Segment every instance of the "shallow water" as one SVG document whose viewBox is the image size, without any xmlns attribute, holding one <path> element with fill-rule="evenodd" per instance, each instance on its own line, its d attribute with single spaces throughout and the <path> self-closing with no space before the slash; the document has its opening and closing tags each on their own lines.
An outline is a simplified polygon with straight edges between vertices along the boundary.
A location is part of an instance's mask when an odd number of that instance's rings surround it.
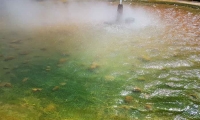
<svg viewBox="0 0 200 120">
<path fill-rule="evenodd" d="M 18 120 L 56 120 L 69 120 L 100 119 L 104 120 L 117 119 L 135 119 L 145 119 L 152 120 L 161 119 L 165 120 L 196 119 L 200 119 L 200 68 L 200 10 L 179 6 L 149 4 L 145 5 L 124 5 L 124 18 L 129 17 L 135 18 L 135 22 L 129 24 L 108 22 L 103 20 L 94 22 L 74 22 L 35 27 L 28 28 L 18 27 L 11 28 L 7 22 L 7 18 L 1 19 L 0 36 L 0 66 L 2 66 L 0 70 L 0 118 L 7 120 L 11 119 Z M 111 10 L 114 6 L 110 4 Z"/>
</svg>

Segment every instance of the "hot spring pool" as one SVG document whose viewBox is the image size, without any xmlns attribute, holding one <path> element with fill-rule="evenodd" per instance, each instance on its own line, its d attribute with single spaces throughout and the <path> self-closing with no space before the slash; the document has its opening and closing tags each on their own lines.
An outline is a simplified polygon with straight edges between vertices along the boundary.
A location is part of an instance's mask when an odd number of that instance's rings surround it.
<svg viewBox="0 0 200 120">
<path fill-rule="evenodd" d="M 150 3 L 140 3 L 124 4 L 124 13 L 123 19 L 131 17 L 136 20 L 132 23 L 128 23 L 122 22 L 118 23 L 114 22 L 116 15 L 117 3 L 104 3 L 100 2 L 95 5 L 94 3 L 62 3 L 35 2 L 31 4 L 29 2 L 11 4 L 10 2 L 4 2 L 5 8 L 0 14 L 0 47 L 0 120 L 95 120 L 93 119 L 103 120 L 173 120 L 200 119 L 200 11 L 199 7 L 193 8 L 187 7 L 180 5 L 173 5 Z M 23 7 L 29 5 L 31 7 Z M 70 14 L 73 10 L 74 14 Z"/>
</svg>

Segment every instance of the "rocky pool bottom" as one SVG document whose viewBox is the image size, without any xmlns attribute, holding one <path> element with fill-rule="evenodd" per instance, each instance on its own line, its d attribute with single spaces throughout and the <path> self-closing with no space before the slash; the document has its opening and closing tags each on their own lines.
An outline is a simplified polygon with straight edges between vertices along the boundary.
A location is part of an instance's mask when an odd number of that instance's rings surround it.
<svg viewBox="0 0 200 120">
<path fill-rule="evenodd" d="M 160 24 L 151 24 L 141 28 L 132 28 L 132 25 L 120 24 L 106 24 L 102 23 L 96 24 L 71 24 L 37 28 L 29 30 L 3 29 L 1 26 L 0 37 L 0 117 L 1 120 L 90 120 L 98 119 L 105 120 L 129 120 L 134 119 L 161 120 L 200 119 L 200 46 L 200 28 L 199 24 L 200 14 L 200 10 L 179 6 L 150 4 L 141 6 L 137 5 L 132 6 L 136 8 L 141 8 L 154 14 L 161 20 Z M 2 27 L 5 24 L 1 23 Z"/>
</svg>

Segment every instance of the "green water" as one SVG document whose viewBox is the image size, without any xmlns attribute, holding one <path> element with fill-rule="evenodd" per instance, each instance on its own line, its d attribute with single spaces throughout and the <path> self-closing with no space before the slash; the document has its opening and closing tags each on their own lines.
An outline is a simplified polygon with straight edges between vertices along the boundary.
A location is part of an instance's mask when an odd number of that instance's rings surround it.
<svg viewBox="0 0 200 120">
<path fill-rule="evenodd" d="M 0 115 L 0 120 L 92 120 L 96 119 L 103 120 L 139 120 L 143 119 L 152 120 L 160 119 L 164 120 L 195 119 L 200 119 L 200 68 L 200 50 L 199 9 L 193 9 L 182 7 L 176 7 L 164 5 L 156 6 L 148 5 L 143 8 L 154 12 L 161 20 L 160 24 L 152 24 L 148 26 L 140 28 L 135 28 L 130 25 L 122 24 L 112 24 L 112 25 L 101 23 L 96 25 L 90 24 L 71 24 L 37 28 L 29 30 L 17 29 L 7 29 L 1 28 L 0 35 Z"/>
</svg>

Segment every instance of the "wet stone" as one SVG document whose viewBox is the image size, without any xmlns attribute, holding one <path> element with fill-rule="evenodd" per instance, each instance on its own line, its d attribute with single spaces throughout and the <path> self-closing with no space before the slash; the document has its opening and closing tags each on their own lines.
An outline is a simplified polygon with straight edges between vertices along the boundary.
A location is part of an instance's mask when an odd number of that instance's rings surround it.
<svg viewBox="0 0 200 120">
<path fill-rule="evenodd" d="M 167 69 L 168 68 L 163 68 L 160 70 L 166 71 Z"/>
<path fill-rule="evenodd" d="M 48 50 L 46 49 L 48 48 L 42 48 L 39 50 L 44 51 Z"/>
<path fill-rule="evenodd" d="M 5 74 L 11 74 L 11 72 L 10 71 L 6 71 Z"/>
<path fill-rule="evenodd" d="M 142 90 L 138 87 L 134 87 L 136 88 L 133 88 L 132 92 L 141 93 Z"/>
<path fill-rule="evenodd" d="M 131 96 L 125 96 L 124 101 L 126 103 L 131 103 L 133 101 L 133 97 Z"/>
<path fill-rule="evenodd" d="M 9 56 L 5 58 L 4 61 L 9 61 L 15 59 L 15 57 L 13 56 Z"/>
<path fill-rule="evenodd" d="M 66 84 L 67 83 L 63 82 L 59 84 L 62 86 L 65 86 Z"/>
<path fill-rule="evenodd" d="M 152 110 L 152 105 L 148 104 L 146 104 L 145 107 L 146 110 Z"/>
<path fill-rule="evenodd" d="M 144 61 L 142 62 L 147 62 L 151 61 L 150 57 L 146 56 L 141 56 L 140 58 L 139 56 L 139 60 Z"/>
<path fill-rule="evenodd" d="M 195 94 L 190 94 L 189 96 L 193 99 L 198 99 L 198 96 Z"/>
<path fill-rule="evenodd" d="M 27 77 L 26 77 L 21 81 L 23 82 L 27 82 L 29 78 Z"/>
<path fill-rule="evenodd" d="M 127 105 L 123 105 L 119 108 L 122 108 L 126 110 L 129 110 L 130 108 L 131 107 Z"/>
<path fill-rule="evenodd" d="M 49 104 L 44 108 L 45 113 L 46 112 L 52 112 L 56 110 L 56 108 L 55 104 L 51 104 L 53 103 Z"/>
<path fill-rule="evenodd" d="M 51 90 L 55 91 L 59 90 L 59 86 L 56 86 Z"/>
<path fill-rule="evenodd" d="M 138 77 L 137 80 L 140 81 L 144 81 L 147 80 L 143 77 Z"/>
<path fill-rule="evenodd" d="M 93 70 L 98 68 L 99 66 L 99 64 L 95 62 L 93 62 L 90 66 L 90 70 Z"/>
<path fill-rule="evenodd" d="M 62 64 L 66 62 L 68 60 L 64 58 L 60 58 L 62 59 L 59 59 L 58 64 Z"/>
<path fill-rule="evenodd" d="M 46 66 L 46 69 L 44 70 L 49 71 L 51 70 L 51 67 L 50 66 Z"/>
<path fill-rule="evenodd" d="M 23 64 L 28 64 L 29 62 L 29 60 L 26 60 L 21 63 Z"/>
<path fill-rule="evenodd" d="M 2 82 L 1 84 L 0 82 L 0 87 L 9 87 L 7 88 L 12 87 L 12 84 L 8 82 Z"/>
<path fill-rule="evenodd" d="M 12 87 L 12 84 L 10 83 L 5 83 L 4 87 Z"/>
<path fill-rule="evenodd" d="M 3 67 L 4 70 L 5 68 L 5 70 L 10 68 L 8 67 Z"/>
<path fill-rule="evenodd" d="M 0 87 L 8 87 L 6 88 L 12 87 L 12 84 L 8 82 L 2 82 L 1 84 L 0 82 Z"/>
<path fill-rule="evenodd" d="M 106 77 L 105 75 L 105 80 L 110 81 L 112 81 L 116 78 L 114 76 L 108 75 Z"/>
<path fill-rule="evenodd" d="M 30 53 L 26 51 L 22 51 L 24 52 L 20 52 L 19 55 L 28 55 Z"/>
<path fill-rule="evenodd" d="M 61 55 L 64 57 L 69 57 L 71 55 L 68 53 L 62 53 Z"/>
<path fill-rule="evenodd" d="M 20 40 L 14 40 L 9 43 L 13 44 L 18 44 L 22 41 Z"/>
<path fill-rule="evenodd" d="M 38 92 L 42 91 L 42 88 L 32 88 L 32 92 Z"/>
<path fill-rule="evenodd" d="M 11 44 L 13 45 L 9 45 L 9 47 L 15 49 L 15 50 L 19 50 L 19 46 L 15 45 Z"/>
</svg>

